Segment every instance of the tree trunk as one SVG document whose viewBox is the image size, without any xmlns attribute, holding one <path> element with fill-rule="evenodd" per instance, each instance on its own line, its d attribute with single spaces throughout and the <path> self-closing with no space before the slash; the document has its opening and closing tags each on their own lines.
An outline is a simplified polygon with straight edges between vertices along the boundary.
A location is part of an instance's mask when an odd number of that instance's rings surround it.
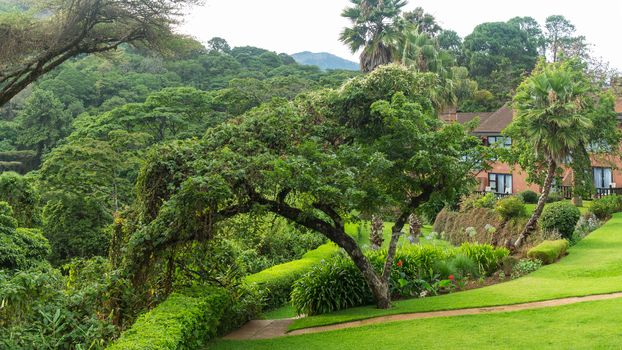
<svg viewBox="0 0 622 350">
<path fill-rule="evenodd" d="M 531 217 L 521 233 L 519 237 L 514 244 L 514 249 L 520 248 L 528 236 L 535 230 L 537 222 L 541 215 L 547 199 L 549 195 L 552 185 L 555 173 L 557 166 L 555 160 L 549 157 L 548 161 L 548 165 L 547 174 L 541 196 L 538 201 L 537 205 Z"/>
<path fill-rule="evenodd" d="M 373 294 L 378 308 L 385 309 L 389 308 L 391 303 L 388 280 L 381 277 L 374 269 L 371 263 L 364 254 L 356 242 L 343 230 L 336 230 L 328 237 L 339 246 L 344 249 L 362 274 Z"/>
</svg>

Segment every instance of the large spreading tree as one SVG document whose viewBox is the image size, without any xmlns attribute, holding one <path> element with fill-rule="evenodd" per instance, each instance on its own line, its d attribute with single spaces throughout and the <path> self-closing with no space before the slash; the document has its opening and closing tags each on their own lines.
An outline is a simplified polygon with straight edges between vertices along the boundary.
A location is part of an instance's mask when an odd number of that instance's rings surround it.
<svg viewBox="0 0 622 350">
<path fill-rule="evenodd" d="M 112 50 L 125 43 L 163 45 L 163 38 L 170 36 L 172 27 L 176 22 L 184 5 L 195 2 L 195 0 L 143 0 L 139 1 L 93 0 L 38 0 L 16 10 L 0 13 L 0 36 L 2 40 L 0 47 L 0 106 L 5 104 L 31 83 L 69 59 L 79 55 Z"/>
<path fill-rule="evenodd" d="M 442 87 L 437 74 L 419 73 L 401 66 L 389 65 L 378 69 L 366 76 L 354 79 L 338 90 L 327 90 L 300 96 L 293 102 L 275 100 L 249 112 L 237 119 L 208 130 L 203 139 L 167 144 L 153 151 L 141 173 L 138 183 L 141 222 L 146 224 L 129 239 L 129 271 L 137 271 L 137 277 L 159 257 L 165 256 L 167 249 L 191 242 L 209 239 L 222 223 L 239 215 L 261 215 L 270 212 L 308 229 L 321 233 L 345 250 L 362 273 L 381 308 L 390 307 L 389 277 L 398 240 L 410 215 L 427 202 L 453 201 L 466 192 L 473 181 L 472 172 L 482 164 L 479 142 L 461 124 L 447 124 L 440 121 L 431 98 Z M 380 212 L 386 213 L 394 224 L 383 271 L 376 271 L 354 239 L 345 232 L 345 223 Z"/>
</svg>

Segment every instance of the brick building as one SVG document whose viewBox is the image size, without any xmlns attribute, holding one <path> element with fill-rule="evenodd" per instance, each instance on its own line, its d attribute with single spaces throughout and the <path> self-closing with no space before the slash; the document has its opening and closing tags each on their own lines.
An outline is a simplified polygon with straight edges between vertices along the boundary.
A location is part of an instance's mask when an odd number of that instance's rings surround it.
<svg viewBox="0 0 622 350">
<path fill-rule="evenodd" d="M 502 147 L 511 147 L 511 139 L 503 136 L 502 132 L 512 121 L 514 112 L 506 105 L 494 112 L 464 113 L 449 111 L 438 116 L 448 122 L 456 122 L 465 123 L 479 116 L 480 121 L 479 126 L 474 130 L 474 134 L 482 139 L 485 145 L 496 145 Z M 500 162 L 494 162 L 490 170 L 483 171 L 475 175 L 479 183 L 478 191 L 488 191 L 500 194 L 508 194 L 517 193 L 529 189 L 540 193 L 540 186 L 527 183 L 527 174 L 519 167 Z M 597 194 L 607 194 L 613 191 L 612 188 L 622 188 L 622 160 L 612 155 L 591 155 L 593 179 Z M 561 186 L 573 186 L 572 169 L 565 169 L 561 179 Z M 616 110 L 619 119 L 622 124 L 622 98 L 616 102 Z"/>
</svg>

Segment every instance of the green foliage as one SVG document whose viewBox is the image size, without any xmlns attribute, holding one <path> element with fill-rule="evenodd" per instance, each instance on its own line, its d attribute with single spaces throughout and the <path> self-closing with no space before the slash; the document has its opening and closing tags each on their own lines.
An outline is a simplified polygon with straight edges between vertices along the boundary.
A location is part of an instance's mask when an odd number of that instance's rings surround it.
<svg viewBox="0 0 622 350">
<path fill-rule="evenodd" d="M 544 209 L 539 221 L 539 225 L 544 231 L 551 232 L 558 232 L 563 238 L 570 239 L 574 231 L 576 225 L 581 215 L 579 209 L 571 203 L 567 202 L 558 202 L 547 205 Z"/>
<path fill-rule="evenodd" d="M 560 193 L 556 192 L 550 192 L 546 199 L 546 203 L 553 203 L 562 201 L 563 199 Z"/>
<path fill-rule="evenodd" d="M 448 267 L 449 269 L 447 275 L 454 274 L 455 277 L 459 279 L 464 278 L 477 278 L 481 276 L 480 268 L 477 262 L 473 259 L 466 255 L 460 253 L 451 258 L 448 262 Z"/>
<path fill-rule="evenodd" d="M 597 199 L 592 202 L 592 206 L 588 210 L 595 215 L 598 219 L 605 220 L 611 217 L 612 214 L 618 212 L 622 211 L 622 196 L 616 195 L 610 195 Z"/>
<path fill-rule="evenodd" d="M 509 196 L 511 197 L 504 198 L 500 200 L 496 203 L 495 210 L 505 221 L 525 217 L 527 216 L 527 212 L 526 207 L 522 199 L 517 196 Z"/>
<path fill-rule="evenodd" d="M 112 217 L 96 199 L 74 196 L 66 196 L 61 198 L 49 201 L 43 209 L 43 233 L 50 243 L 52 250 L 50 260 L 56 263 L 65 262 L 76 257 L 86 258 L 96 256 L 107 256 L 109 238 L 104 229 L 108 225 L 112 222 Z"/>
<path fill-rule="evenodd" d="M 403 297 L 423 297 L 449 291 L 457 287 L 449 278 L 450 274 L 454 278 L 472 278 L 492 273 L 499 267 L 501 262 L 510 252 L 504 248 L 495 248 L 489 245 L 466 244 L 459 248 L 447 248 L 431 245 L 411 245 L 397 250 L 390 278 L 390 287 L 393 294 Z M 295 282 L 292 292 L 292 303 L 298 313 L 310 315 L 321 314 L 369 303 L 373 300 L 371 292 L 364 279 L 351 260 L 339 256 L 317 265 L 306 274 Z M 367 254 L 375 269 L 381 270 L 386 256 L 386 250 L 369 251 Z"/>
<path fill-rule="evenodd" d="M 478 266 L 480 275 L 490 275 L 498 269 L 503 258 L 509 255 L 509 250 L 505 248 L 496 248 L 488 244 L 484 244 L 464 243 L 458 248 L 457 252 L 471 258 Z"/>
<path fill-rule="evenodd" d="M 255 274 L 247 276 L 243 281 L 247 284 L 257 286 L 266 298 L 267 306 L 268 309 L 279 307 L 288 302 L 294 282 L 303 275 L 312 269 L 322 261 L 328 259 L 339 251 L 334 244 L 325 244 L 314 250 L 307 252 L 301 259 L 278 265 L 272 267 Z"/>
<path fill-rule="evenodd" d="M 569 242 L 564 239 L 559 240 L 551 241 L 544 241 L 538 245 L 530 249 L 527 254 L 529 258 L 541 260 L 543 264 L 552 264 L 560 258 L 564 256 L 566 252 L 569 247 Z"/>
<path fill-rule="evenodd" d="M 481 208 L 494 209 L 497 202 L 497 199 L 494 193 L 488 193 L 482 195 L 478 193 L 473 193 L 463 197 L 460 202 L 460 211 L 467 211 L 474 208 Z"/>
<path fill-rule="evenodd" d="M 84 267 L 70 273 L 71 278 L 63 276 L 59 270 L 51 268 L 49 264 L 43 263 L 28 269 L 10 273 L 5 270 L 0 270 L 0 302 L 3 306 L 0 310 L 0 348 L 13 349 L 61 349 L 80 348 L 103 349 L 107 340 L 114 336 L 115 327 L 111 324 L 107 310 L 102 307 L 102 303 L 108 302 L 108 297 L 103 291 L 108 287 L 111 276 L 101 260 L 83 263 Z M 90 268 L 91 272 L 82 273 Z"/>
<path fill-rule="evenodd" d="M 22 176 L 13 172 L 0 173 L 0 201 L 6 201 L 13 209 L 13 216 L 17 219 L 19 227 L 35 227 L 40 224 L 39 201 L 39 195 L 34 186 L 34 178 Z"/>
<path fill-rule="evenodd" d="M 230 296 L 224 289 L 211 288 L 199 291 L 192 291 L 185 294 L 181 293 L 173 293 L 163 302 L 154 309 L 139 317 L 132 327 L 123 333 L 120 338 L 106 349 L 112 350 L 129 350 L 133 349 L 148 350 L 183 349 L 197 349 L 216 336 L 222 319 L 231 302 Z"/>
<path fill-rule="evenodd" d="M 348 257 L 340 256 L 322 262 L 316 265 L 307 273 L 293 283 L 291 295 L 291 301 L 298 313 L 310 315 L 321 314 L 369 303 L 373 301 L 372 295 L 361 273 Z"/>
<path fill-rule="evenodd" d="M 489 22 L 476 26 L 472 33 L 465 37 L 463 47 L 465 58 L 465 64 L 469 69 L 471 75 L 478 83 L 481 89 L 492 91 L 495 95 L 495 99 L 501 104 L 505 102 L 509 94 L 519 83 L 524 73 L 532 70 L 535 65 L 538 56 L 537 49 L 533 42 L 532 35 L 521 26 L 510 22 Z"/>
<path fill-rule="evenodd" d="M 12 216 L 12 208 L 5 202 L 0 202 L 0 269 L 15 270 L 20 270 L 29 268 L 45 260 L 50 252 L 50 247 L 47 240 L 42 236 L 40 231 L 35 229 L 27 229 L 17 228 L 17 221 Z"/>
<path fill-rule="evenodd" d="M 539 199 L 539 195 L 535 192 L 530 190 L 526 190 L 520 193 L 519 194 L 520 198 L 522 199 L 524 203 L 529 204 L 535 204 L 537 203 Z M 550 193 L 549 198 L 551 195 Z"/>
</svg>

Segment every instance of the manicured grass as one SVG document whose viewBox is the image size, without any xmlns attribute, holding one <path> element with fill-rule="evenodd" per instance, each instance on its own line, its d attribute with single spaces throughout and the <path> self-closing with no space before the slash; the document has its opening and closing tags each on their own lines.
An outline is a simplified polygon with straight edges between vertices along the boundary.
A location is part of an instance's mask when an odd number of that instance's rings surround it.
<svg viewBox="0 0 622 350">
<path fill-rule="evenodd" d="M 569 254 L 558 263 L 546 266 L 528 276 L 507 282 L 483 288 L 434 297 L 396 301 L 393 308 L 386 310 L 379 310 L 372 306 L 353 308 L 329 314 L 303 318 L 295 321 L 289 329 L 298 329 L 322 325 L 332 324 L 390 314 L 394 314 L 511 304 L 560 298 L 622 291 L 622 213 L 618 213 L 608 222 L 569 250 Z"/>
<path fill-rule="evenodd" d="M 588 213 L 590 206 L 591 208 L 592 201 L 583 200 L 583 206 L 579 208 L 580 212 L 582 215 Z M 536 205 L 537 204 L 525 204 L 527 211 L 528 215 L 530 215 L 534 212 Z M 567 202 L 571 202 L 568 199 Z"/>
<path fill-rule="evenodd" d="M 618 349 L 622 348 L 622 299 L 613 299 L 604 301 L 588 302 L 542 309 L 503 313 L 414 320 L 372 325 L 368 326 L 313 334 L 252 341 L 218 341 L 209 348 L 219 350 L 250 349 L 258 350 L 303 349 L 375 350 L 380 349 Z"/>
</svg>

